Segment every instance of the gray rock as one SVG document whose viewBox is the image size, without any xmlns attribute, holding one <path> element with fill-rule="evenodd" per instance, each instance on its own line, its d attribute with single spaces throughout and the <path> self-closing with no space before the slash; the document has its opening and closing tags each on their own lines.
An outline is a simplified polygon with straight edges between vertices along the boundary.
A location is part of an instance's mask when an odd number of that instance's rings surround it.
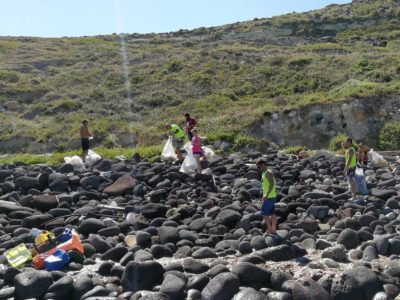
<svg viewBox="0 0 400 300">
<path fill-rule="evenodd" d="M 44 296 L 48 289 L 53 283 L 53 278 L 50 272 L 44 271 L 40 271 L 34 270 L 36 271 L 26 271 L 19 274 L 15 276 L 14 280 L 15 294 L 15 298 L 20 299 L 39 298 Z"/>
<path fill-rule="evenodd" d="M 84 220 L 83 220 L 78 229 L 78 232 L 82 234 L 85 234 L 96 233 L 102 229 L 106 228 L 105 227 L 104 223 L 101 220 L 93 218 L 89 218 Z"/>
<path fill-rule="evenodd" d="M 208 247 L 201 247 L 201 248 L 197 250 L 192 253 L 192 257 L 196 259 L 214 258 L 217 258 L 218 256 L 215 251 Z"/>
<path fill-rule="evenodd" d="M 372 299 L 377 292 L 379 292 L 379 288 L 380 284 L 378 276 L 371 270 L 362 266 L 360 266 L 344 271 L 340 279 L 334 281 L 331 291 L 331 295 L 333 300 L 342 300 L 346 299 L 359 300 Z"/>
<path fill-rule="evenodd" d="M 158 262 L 154 261 L 149 261 L 145 262 L 129 262 L 125 268 L 121 280 L 121 284 L 124 290 L 124 291 L 128 291 L 135 292 L 142 290 L 152 290 L 153 286 L 161 282 L 163 276 L 164 270 L 162 266 Z"/>
<path fill-rule="evenodd" d="M 243 289 L 242 289 L 234 296 L 233 300 L 268 300 L 267 295 L 266 295 L 252 288 L 245 288 Z"/>
<path fill-rule="evenodd" d="M 323 250 L 323 251 L 321 255 L 322 258 L 329 258 L 335 261 L 340 262 L 347 262 L 348 260 L 346 250 L 344 246 L 342 245 L 336 245 Z"/>
<path fill-rule="evenodd" d="M 363 254 L 362 260 L 365 261 L 369 261 L 367 262 L 374 260 L 378 258 L 378 252 L 374 246 L 369 245 L 364 249 Z"/>
<path fill-rule="evenodd" d="M 165 294 L 171 299 L 179 299 L 183 298 L 184 293 L 186 285 L 186 281 L 185 281 L 181 278 L 172 274 L 167 274 L 164 279 L 161 286 L 160 291 L 161 293 Z"/>
<path fill-rule="evenodd" d="M 293 300 L 329 300 L 331 299 L 330 295 L 323 287 L 313 280 L 311 279 L 305 279 L 295 283 L 292 290 L 292 296 Z"/>
<path fill-rule="evenodd" d="M 235 275 L 231 273 L 221 273 L 212 279 L 203 290 L 201 294 L 202 296 L 202 300 L 231 300 L 235 294 L 239 291 L 239 278 Z"/>
<path fill-rule="evenodd" d="M 248 286 L 254 284 L 260 283 L 264 285 L 269 285 L 270 280 L 271 276 L 271 272 L 267 271 L 267 270 L 252 264 L 244 262 L 240 262 L 235 265 L 232 270 L 232 273 L 238 276 L 241 286 Z"/>
<path fill-rule="evenodd" d="M 356 231 L 352 229 L 346 228 L 340 233 L 338 239 L 337 238 L 337 243 L 345 246 L 346 249 L 353 249 L 357 247 L 360 243 L 358 235 Z"/>
</svg>

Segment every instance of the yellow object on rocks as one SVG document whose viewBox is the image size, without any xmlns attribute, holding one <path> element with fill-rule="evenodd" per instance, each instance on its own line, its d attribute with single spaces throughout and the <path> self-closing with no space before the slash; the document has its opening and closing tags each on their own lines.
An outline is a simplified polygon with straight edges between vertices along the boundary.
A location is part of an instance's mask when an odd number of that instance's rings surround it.
<svg viewBox="0 0 400 300">
<path fill-rule="evenodd" d="M 9 264 L 14 267 L 18 267 L 22 265 L 26 262 L 30 260 L 32 260 L 32 255 L 30 251 L 26 248 L 25 244 L 22 243 L 17 246 L 16 247 L 9 250 L 4 253 L 5 257 L 6 257 Z"/>
</svg>

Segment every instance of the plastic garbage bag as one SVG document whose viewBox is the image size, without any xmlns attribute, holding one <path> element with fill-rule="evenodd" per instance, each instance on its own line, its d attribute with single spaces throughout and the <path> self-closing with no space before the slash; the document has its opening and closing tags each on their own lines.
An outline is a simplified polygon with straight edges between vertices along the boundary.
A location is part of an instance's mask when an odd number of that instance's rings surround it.
<svg viewBox="0 0 400 300">
<path fill-rule="evenodd" d="M 191 143 L 190 145 L 189 143 L 184 146 L 187 154 L 181 166 L 180 171 L 181 172 L 185 173 L 189 173 L 198 169 L 197 161 L 195 159 L 193 155 Z"/>
<path fill-rule="evenodd" d="M 91 166 L 95 164 L 97 161 L 101 160 L 101 156 L 93 151 L 89 149 L 88 153 L 86 157 L 86 158 L 85 162 L 86 160 L 87 165 Z"/>
<path fill-rule="evenodd" d="M 161 154 L 161 159 L 165 161 L 172 160 L 176 160 L 177 158 L 174 147 L 173 148 L 172 142 L 172 138 L 170 137 L 166 142 L 164 146 L 163 150 Z"/>
<path fill-rule="evenodd" d="M 215 155 L 214 151 L 209 147 L 203 147 L 204 154 L 207 160 L 208 159 L 212 159 Z"/>
<path fill-rule="evenodd" d="M 384 157 L 372 149 L 371 148 L 368 154 L 368 158 L 369 160 L 375 167 L 382 168 L 387 166 L 387 161 L 383 158 Z"/>
<path fill-rule="evenodd" d="M 356 185 L 357 193 L 362 195 L 366 195 L 370 192 L 368 192 L 367 185 L 365 180 L 364 175 L 357 175 L 356 173 L 355 177 L 355 181 Z"/>
<path fill-rule="evenodd" d="M 64 161 L 66 164 L 70 164 L 73 166 L 74 170 L 80 172 L 85 170 L 85 168 L 84 164 L 80 156 L 74 155 L 76 156 L 68 157 L 64 157 Z"/>
<path fill-rule="evenodd" d="M 362 168 L 356 168 L 355 173 L 355 175 L 360 176 L 364 176 L 364 172 Z"/>
</svg>

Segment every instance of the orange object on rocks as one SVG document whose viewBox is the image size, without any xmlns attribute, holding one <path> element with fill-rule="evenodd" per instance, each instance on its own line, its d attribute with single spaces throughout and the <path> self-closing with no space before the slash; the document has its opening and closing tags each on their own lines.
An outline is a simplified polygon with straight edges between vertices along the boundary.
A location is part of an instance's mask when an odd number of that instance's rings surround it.
<svg viewBox="0 0 400 300">
<path fill-rule="evenodd" d="M 83 254 L 84 252 L 83 246 L 82 246 L 79 235 L 74 231 L 72 234 L 71 239 L 63 243 L 58 245 L 54 248 L 47 251 L 47 252 L 36 255 L 33 259 L 33 264 L 35 268 L 36 269 L 40 269 L 44 267 L 44 260 L 51 255 L 58 249 L 63 250 L 66 252 L 73 250 L 77 250 L 79 252 Z"/>
</svg>

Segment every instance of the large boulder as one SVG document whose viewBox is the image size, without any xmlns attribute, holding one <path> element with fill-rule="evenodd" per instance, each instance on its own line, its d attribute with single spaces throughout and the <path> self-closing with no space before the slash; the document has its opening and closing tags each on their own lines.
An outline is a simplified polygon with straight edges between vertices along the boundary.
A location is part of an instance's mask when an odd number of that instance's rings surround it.
<svg viewBox="0 0 400 300">
<path fill-rule="evenodd" d="M 186 285 L 186 281 L 179 277 L 173 274 L 167 274 L 164 279 L 161 286 L 160 291 L 162 293 L 167 295 L 171 299 L 181 299 L 183 298 Z"/>
<path fill-rule="evenodd" d="M 60 192 L 60 193 L 69 191 L 69 181 L 68 177 L 64 174 L 56 173 L 51 173 L 49 176 L 48 181 L 50 190 L 56 192 Z"/>
<path fill-rule="evenodd" d="M 323 250 L 322 254 L 321 255 L 322 258 L 328 258 L 333 260 L 337 262 L 347 262 L 348 260 L 346 249 L 343 245 L 334 245 L 336 246 L 329 247 Z"/>
<path fill-rule="evenodd" d="M 267 271 L 267 270 L 250 263 L 244 262 L 240 262 L 233 267 L 232 272 L 233 273 L 238 276 L 241 286 L 247 286 L 255 284 L 260 284 L 263 286 L 268 286 L 270 282 L 271 272 Z"/>
<path fill-rule="evenodd" d="M 281 245 L 258 251 L 259 254 L 267 261 L 282 261 L 291 260 L 298 257 L 302 256 L 306 254 L 306 250 L 303 249 L 293 245 L 288 245 L 285 244 Z"/>
<path fill-rule="evenodd" d="M 132 176 L 128 174 L 127 174 L 120 177 L 111 185 L 104 189 L 104 193 L 105 193 L 111 196 L 116 196 L 125 194 L 128 190 L 132 190 L 134 188 L 136 183 Z"/>
<path fill-rule="evenodd" d="M 331 299 L 330 295 L 323 287 L 313 280 L 311 279 L 306 279 L 295 283 L 292 290 L 292 294 L 293 300 L 329 300 Z"/>
<path fill-rule="evenodd" d="M 23 299 L 40 298 L 44 296 L 48 289 L 53 283 L 53 278 L 51 273 L 47 271 L 42 271 L 35 270 L 31 271 L 26 271 L 19 274 L 15 276 L 14 280 L 15 294 L 15 299 Z"/>
<path fill-rule="evenodd" d="M 121 284 L 124 290 L 124 291 L 128 291 L 135 292 L 143 290 L 151 290 L 155 285 L 160 283 L 163 277 L 164 271 L 163 267 L 158 262 L 154 261 L 148 261 L 144 262 L 129 262 L 125 268 L 121 280 Z"/>
<path fill-rule="evenodd" d="M 230 209 L 224 209 L 218 214 L 215 220 L 220 223 L 224 225 L 234 227 L 236 224 L 242 217 L 240 213 L 234 210 Z"/>
<path fill-rule="evenodd" d="M 360 244 L 359 237 L 356 231 L 352 229 L 348 228 L 346 228 L 340 233 L 338 239 L 337 238 L 337 243 L 343 245 L 346 249 L 350 250 L 355 248 Z"/>
<path fill-rule="evenodd" d="M 378 277 L 372 270 L 367 268 L 363 266 L 359 266 L 354 268 L 344 271 L 340 279 L 334 281 L 331 291 L 331 295 L 333 300 L 347 300 L 345 299 L 359 300 L 372 299 L 377 292 L 379 292 L 380 286 L 380 282 Z"/>
<path fill-rule="evenodd" d="M 160 237 L 160 242 L 164 244 L 169 243 L 177 243 L 179 240 L 179 233 L 177 228 L 168 226 L 161 226 L 158 231 L 159 239 Z"/>
<path fill-rule="evenodd" d="M 104 222 L 98 219 L 93 218 L 90 218 L 83 220 L 78 229 L 78 232 L 84 234 L 96 233 L 100 230 L 105 228 L 105 226 Z"/>
<path fill-rule="evenodd" d="M 231 300 L 235 294 L 239 291 L 239 287 L 240 283 L 239 278 L 235 275 L 229 272 L 224 272 L 214 277 L 207 285 L 203 290 L 201 294 L 202 296 L 202 300 Z"/>
<path fill-rule="evenodd" d="M 15 179 L 15 187 L 27 190 L 28 189 L 35 188 L 39 187 L 39 182 L 37 178 L 35 178 L 27 176 L 21 176 Z"/>
<path fill-rule="evenodd" d="M 58 203 L 57 199 L 54 195 L 44 194 L 43 195 L 39 195 L 34 197 L 33 200 L 33 206 L 40 210 L 44 211 L 48 211 L 53 208 L 57 207 Z"/>
</svg>

